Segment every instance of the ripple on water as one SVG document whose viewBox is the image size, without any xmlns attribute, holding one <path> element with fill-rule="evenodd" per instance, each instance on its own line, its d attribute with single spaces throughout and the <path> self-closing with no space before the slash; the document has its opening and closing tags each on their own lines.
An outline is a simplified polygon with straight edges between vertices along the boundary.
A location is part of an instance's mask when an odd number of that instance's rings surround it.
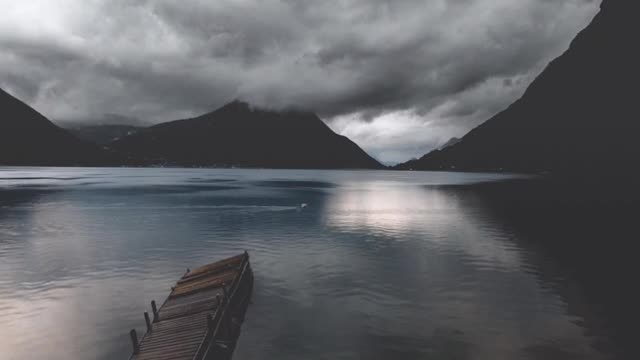
<svg viewBox="0 0 640 360">
<path fill-rule="evenodd" d="M 40 177 L 34 185 L 32 179 L 12 180 L 18 186 L 41 186 L 40 192 L 0 186 L 0 347 L 0 354 L 10 354 L 9 360 L 31 357 L 53 359 L 114 359 L 129 356 L 128 329 L 144 327 L 141 313 L 149 310 L 149 300 L 163 300 L 172 285 L 187 269 L 249 249 L 256 282 L 253 300 L 234 359 L 367 358 L 525 358 L 534 354 L 566 354 L 597 358 L 602 354 L 591 348 L 580 317 L 568 316 L 569 301 L 541 280 L 545 256 L 527 245 L 503 220 L 483 210 L 477 200 L 460 191 L 423 186 L 432 183 L 466 183 L 495 178 L 489 175 L 368 172 L 172 169 L 11 169 L 4 177 Z"/>
</svg>

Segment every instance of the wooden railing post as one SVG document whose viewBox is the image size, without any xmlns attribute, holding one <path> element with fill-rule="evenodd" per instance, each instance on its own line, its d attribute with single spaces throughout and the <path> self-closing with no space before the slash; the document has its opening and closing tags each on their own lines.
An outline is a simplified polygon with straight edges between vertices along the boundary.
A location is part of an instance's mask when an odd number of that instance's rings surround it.
<svg viewBox="0 0 640 360">
<path fill-rule="evenodd" d="M 150 302 L 152 303 L 151 304 L 153 316 L 153 321 L 154 323 L 158 321 L 158 313 L 155 300 L 154 300 Z"/>
<path fill-rule="evenodd" d="M 137 335 L 137 333 L 135 329 L 132 329 L 130 332 L 130 336 L 133 347 L 133 354 L 138 354 L 140 349 L 139 350 L 139 345 Z"/>
<path fill-rule="evenodd" d="M 152 330 L 152 326 L 148 312 L 144 312 L 144 315 L 147 328 L 147 332 L 151 332 Z"/>
</svg>

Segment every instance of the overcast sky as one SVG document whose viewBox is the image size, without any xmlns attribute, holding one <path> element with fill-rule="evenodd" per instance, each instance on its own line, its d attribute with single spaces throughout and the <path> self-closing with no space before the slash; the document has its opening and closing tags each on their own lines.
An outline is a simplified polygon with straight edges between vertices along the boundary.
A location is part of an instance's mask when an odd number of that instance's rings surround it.
<svg viewBox="0 0 640 360">
<path fill-rule="evenodd" d="M 460 136 L 509 104 L 523 93 L 524 89 L 549 61 L 563 52 L 580 29 L 585 27 L 598 10 L 598 0 L 151 0 L 0 0 L 0 86 L 56 121 L 97 121 L 125 116 L 152 123 L 188 117 L 210 111 L 235 98 L 270 107 L 294 106 L 316 111 L 335 131 L 347 135 L 381 161 L 392 163 L 423 154 L 454 136 Z"/>
</svg>

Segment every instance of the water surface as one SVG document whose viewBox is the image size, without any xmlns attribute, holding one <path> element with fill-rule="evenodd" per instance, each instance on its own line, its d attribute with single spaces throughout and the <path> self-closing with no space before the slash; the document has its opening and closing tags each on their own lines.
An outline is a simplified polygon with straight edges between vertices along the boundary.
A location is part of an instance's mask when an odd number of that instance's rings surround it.
<svg viewBox="0 0 640 360">
<path fill-rule="evenodd" d="M 508 220 L 489 211 L 483 198 L 463 189 L 472 184 L 505 180 L 506 175 L 362 171 L 289 171 L 279 170 L 0 168 L 0 354 L 2 359 L 125 359 L 130 353 L 128 329 L 144 330 L 143 314 L 152 299 L 163 300 L 185 269 L 249 250 L 255 274 L 254 295 L 234 359 L 605 359 L 608 352 L 598 345 L 599 339 L 585 326 L 588 310 L 575 311 L 569 303 L 587 303 L 578 290 L 569 297 L 553 284 L 571 280 L 571 274 L 551 270 L 554 259 L 533 245 Z"/>
</svg>

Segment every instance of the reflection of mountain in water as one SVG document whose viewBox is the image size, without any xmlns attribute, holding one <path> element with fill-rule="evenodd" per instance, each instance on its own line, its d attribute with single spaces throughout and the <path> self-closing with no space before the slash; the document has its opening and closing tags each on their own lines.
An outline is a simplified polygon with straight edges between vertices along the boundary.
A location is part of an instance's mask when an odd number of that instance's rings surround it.
<svg viewBox="0 0 640 360">
<path fill-rule="evenodd" d="M 639 358 L 640 351 L 636 345 L 637 309 L 638 298 L 634 287 L 637 270 L 634 266 L 636 254 L 635 239 L 631 237 L 637 232 L 635 214 L 640 195 L 625 188 L 594 188 L 577 184 L 558 183 L 551 181 L 513 181 L 508 182 L 462 187 L 453 187 L 446 190 L 460 199 L 464 208 L 476 205 L 480 214 L 494 223 L 499 224 L 513 234 L 512 241 L 516 241 L 520 247 L 531 250 L 524 252 L 526 262 L 535 264 L 536 273 L 546 286 L 550 286 L 561 295 L 567 303 L 569 313 L 583 319 L 596 347 L 614 354 L 616 359 Z M 544 348 L 531 350 L 544 352 L 537 355 L 543 357 L 547 355 Z"/>
</svg>

